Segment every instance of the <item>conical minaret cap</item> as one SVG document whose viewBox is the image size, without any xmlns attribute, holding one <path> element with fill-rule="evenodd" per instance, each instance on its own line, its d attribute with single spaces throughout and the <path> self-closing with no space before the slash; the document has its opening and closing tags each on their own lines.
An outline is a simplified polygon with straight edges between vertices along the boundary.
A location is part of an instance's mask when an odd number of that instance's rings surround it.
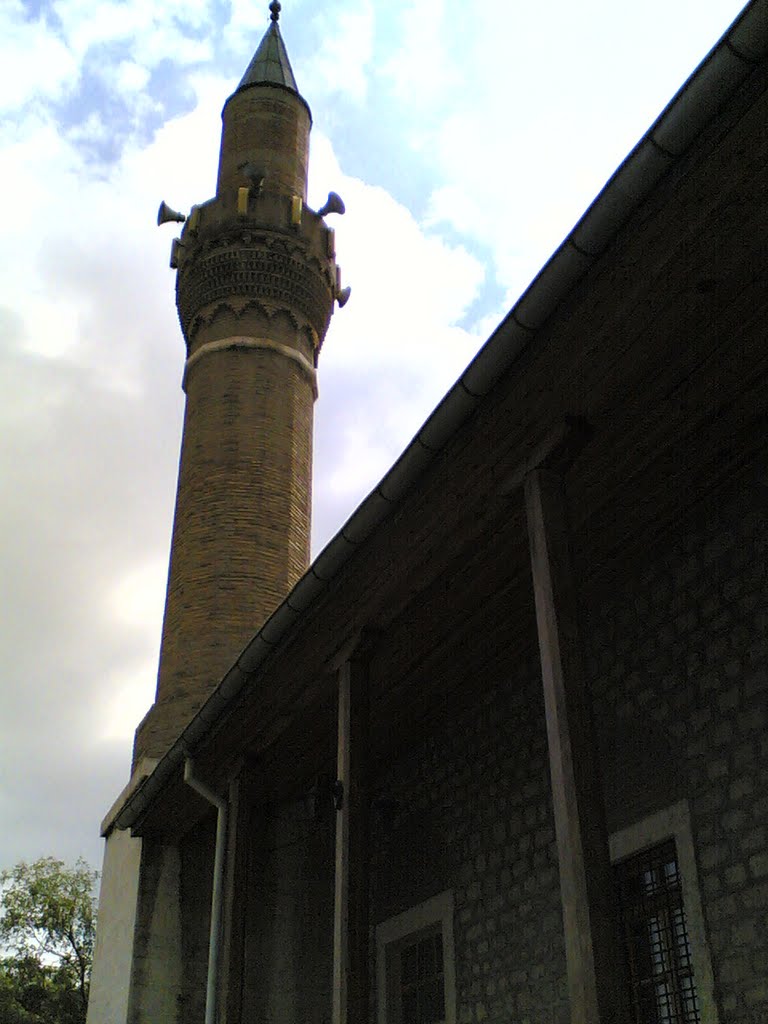
<svg viewBox="0 0 768 1024">
<path fill-rule="evenodd" d="M 271 23 L 238 86 L 238 91 L 255 85 L 270 84 L 283 86 L 300 95 L 287 52 L 278 24 L 279 14 L 282 5 L 276 0 L 270 4 L 271 16 Z"/>
</svg>

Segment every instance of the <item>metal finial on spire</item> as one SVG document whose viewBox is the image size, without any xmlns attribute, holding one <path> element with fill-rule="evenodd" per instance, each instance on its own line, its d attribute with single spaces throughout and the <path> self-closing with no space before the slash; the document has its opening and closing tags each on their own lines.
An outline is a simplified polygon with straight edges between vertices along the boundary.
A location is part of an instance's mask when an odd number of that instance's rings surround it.
<svg viewBox="0 0 768 1024">
<path fill-rule="evenodd" d="M 281 9 L 281 5 L 279 0 L 272 0 L 269 6 L 271 13 L 271 21 L 276 23 L 279 19 Z"/>
</svg>

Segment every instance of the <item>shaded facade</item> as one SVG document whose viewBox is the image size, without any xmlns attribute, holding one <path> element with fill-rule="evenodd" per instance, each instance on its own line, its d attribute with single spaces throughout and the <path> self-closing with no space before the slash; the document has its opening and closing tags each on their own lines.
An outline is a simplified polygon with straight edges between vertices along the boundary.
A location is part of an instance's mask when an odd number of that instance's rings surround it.
<svg viewBox="0 0 768 1024">
<path fill-rule="evenodd" d="M 765 286 L 768 138 L 768 5 L 753 1 L 654 125 L 385 478 L 262 626 L 151 772 L 139 775 L 106 821 L 107 846 L 138 863 L 122 1017 L 88 1017 L 143 1022 L 463 1022 L 756 1024 L 768 1018 L 768 749 L 766 701 L 768 304 Z"/>
</svg>

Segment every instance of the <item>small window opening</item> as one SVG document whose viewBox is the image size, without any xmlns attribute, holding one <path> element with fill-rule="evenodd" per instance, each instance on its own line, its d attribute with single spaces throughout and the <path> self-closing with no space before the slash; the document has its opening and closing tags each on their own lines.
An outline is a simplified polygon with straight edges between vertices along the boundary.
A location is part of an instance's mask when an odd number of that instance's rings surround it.
<svg viewBox="0 0 768 1024">
<path fill-rule="evenodd" d="M 389 944 L 387 951 L 388 1004 L 391 1010 L 392 1024 L 440 1024 L 446 1019 L 445 998 L 445 979 L 442 929 L 438 926 L 425 931 L 407 936 L 398 942 Z"/>
<path fill-rule="evenodd" d="M 629 970 L 635 1024 L 702 1024 L 693 971 L 691 948 L 687 925 L 675 841 L 670 839 L 652 848 L 618 863 L 614 869 L 621 914 L 624 948 Z"/>
</svg>

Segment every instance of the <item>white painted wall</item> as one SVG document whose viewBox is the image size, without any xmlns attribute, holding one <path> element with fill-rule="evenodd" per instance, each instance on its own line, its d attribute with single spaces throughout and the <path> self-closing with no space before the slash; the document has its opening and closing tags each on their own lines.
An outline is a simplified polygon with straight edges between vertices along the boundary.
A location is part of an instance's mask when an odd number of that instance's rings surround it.
<svg viewBox="0 0 768 1024">
<path fill-rule="evenodd" d="M 141 894 L 133 954 L 133 968 L 129 1010 L 129 1024 L 176 1024 L 179 1018 L 182 989 L 181 880 L 181 861 L 178 847 L 147 840 L 143 853 Z"/>
<path fill-rule="evenodd" d="M 129 831 L 114 829 L 107 835 L 99 899 L 99 912 L 87 1020 L 87 1024 L 126 1024 L 132 968 L 134 939 L 140 872 L 142 840 L 131 836 Z"/>
</svg>

